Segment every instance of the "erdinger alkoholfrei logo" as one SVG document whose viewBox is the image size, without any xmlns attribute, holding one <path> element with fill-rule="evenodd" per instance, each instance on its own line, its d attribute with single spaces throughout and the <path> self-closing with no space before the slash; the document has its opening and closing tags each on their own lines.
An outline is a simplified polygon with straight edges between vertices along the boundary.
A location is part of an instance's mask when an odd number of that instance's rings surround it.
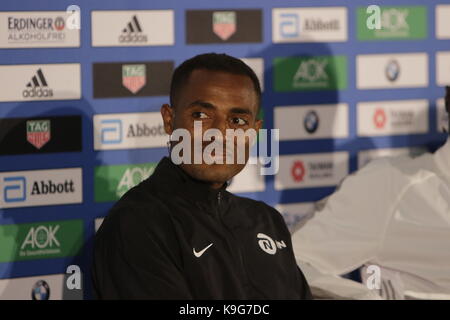
<svg viewBox="0 0 450 320">
<path fill-rule="evenodd" d="M 39 280 L 33 285 L 31 294 L 32 300 L 48 300 L 50 297 L 50 288 L 46 281 L 42 280 Z"/>
<path fill-rule="evenodd" d="M 143 33 L 143 30 L 136 15 L 134 15 L 131 20 L 122 31 L 122 33 L 119 37 L 119 42 L 124 43 L 128 43 L 132 42 L 137 43 L 144 43 L 148 41 L 147 35 Z"/>
<path fill-rule="evenodd" d="M 391 60 L 386 64 L 385 74 L 387 78 L 390 82 L 394 82 L 398 79 L 400 72 L 400 67 L 399 63 L 395 60 Z"/>
<path fill-rule="evenodd" d="M 295 182 L 302 182 L 304 178 L 306 172 L 304 164 L 302 161 L 299 160 L 294 162 L 291 168 L 291 173 L 292 177 Z"/>
<path fill-rule="evenodd" d="M 26 122 L 27 134 L 27 141 L 37 148 L 37 149 L 41 149 L 51 138 L 51 120 L 30 120 Z"/>
<path fill-rule="evenodd" d="M 31 17 L 25 18 L 13 16 L 9 16 L 7 19 L 8 33 L 8 42 L 12 43 L 17 42 L 31 42 L 35 41 L 48 42 L 59 42 L 65 40 L 65 34 L 61 32 L 65 29 L 65 22 L 64 18 L 59 16 L 55 18 L 47 17 Z"/>
<path fill-rule="evenodd" d="M 224 41 L 228 39 L 235 33 L 237 29 L 236 18 L 236 12 L 232 11 L 226 11 L 222 12 L 213 12 L 213 32 Z"/>
<path fill-rule="evenodd" d="M 384 109 L 380 108 L 377 108 L 375 111 L 373 118 L 374 123 L 376 128 L 381 129 L 383 129 L 385 126 L 387 119 L 386 113 L 385 113 Z"/>
<path fill-rule="evenodd" d="M 304 119 L 304 122 L 303 122 L 305 130 L 310 134 L 312 134 L 317 131 L 317 130 L 319 126 L 319 117 L 317 113 L 316 112 L 312 110 L 307 113 Z"/>
<path fill-rule="evenodd" d="M 134 65 L 122 65 L 122 82 L 123 86 L 127 88 L 131 93 L 135 94 L 146 85 L 146 68 L 145 64 L 138 64 Z"/>
<path fill-rule="evenodd" d="M 47 98 L 53 96 L 53 91 L 49 87 L 47 81 L 40 67 L 36 72 L 36 74 L 32 76 L 31 80 L 26 85 L 26 89 L 22 91 L 23 98 Z"/>
</svg>

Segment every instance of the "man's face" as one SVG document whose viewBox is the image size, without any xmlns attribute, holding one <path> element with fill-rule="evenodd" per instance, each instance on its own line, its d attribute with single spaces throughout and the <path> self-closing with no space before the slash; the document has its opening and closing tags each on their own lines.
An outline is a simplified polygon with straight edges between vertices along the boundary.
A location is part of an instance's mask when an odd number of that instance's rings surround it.
<svg viewBox="0 0 450 320">
<path fill-rule="evenodd" d="M 172 107 L 166 104 L 162 106 L 161 111 L 166 132 L 170 136 L 175 129 L 183 128 L 189 131 L 191 138 L 191 152 L 192 158 L 190 164 L 181 164 L 182 169 L 192 177 L 196 179 L 210 183 L 214 187 L 219 187 L 242 170 L 245 164 L 238 164 L 236 160 L 237 151 L 236 149 L 237 139 L 229 142 L 234 149 L 235 158 L 232 164 L 226 163 L 226 155 L 225 142 L 227 129 L 241 129 L 245 131 L 251 129 L 258 131 L 261 127 L 262 121 L 256 119 L 258 111 L 258 99 L 251 79 L 246 76 L 222 72 L 200 69 L 192 71 L 187 82 L 180 91 L 177 99 Z M 223 155 L 223 164 L 207 164 L 203 162 L 199 164 L 194 164 L 194 121 L 202 121 L 202 134 L 209 129 L 218 129 L 222 133 L 224 142 Z M 248 159 L 248 139 L 246 148 L 245 163 Z M 203 149 L 211 142 L 202 142 Z"/>
</svg>

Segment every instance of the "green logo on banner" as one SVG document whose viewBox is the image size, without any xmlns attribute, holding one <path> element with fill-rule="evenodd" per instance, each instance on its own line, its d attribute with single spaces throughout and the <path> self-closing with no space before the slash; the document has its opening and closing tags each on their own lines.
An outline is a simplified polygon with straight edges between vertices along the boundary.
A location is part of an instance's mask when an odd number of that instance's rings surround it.
<svg viewBox="0 0 450 320">
<path fill-rule="evenodd" d="M 119 199 L 130 189 L 149 177 L 153 172 L 157 164 L 158 163 L 145 163 L 143 164 L 134 164 L 107 166 L 100 166 L 95 168 L 95 181 L 94 185 L 95 199 L 96 202 L 104 202 L 115 201 Z"/>
<path fill-rule="evenodd" d="M 347 88 L 347 60 L 345 56 L 316 56 L 306 57 L 274 58 L 274 73 L 275 91 L 293 91 L 316 90 L 338 90 Z"/>
<path fill-rule="evenodd" d="M 68 221 L 63 221 L 43 222 L 26 224 L 6 225 L 0 226 L 0 241 L 1 245 L 0 256 L 0 262 L 12 262 L 17 261 L 67 257 L 74 256 L 79 254 L 83 240 L 83 220 L 70 220 Z"/>
<path fill-rule="evenodd" d="M 368 41 L 371 40 L 382 40 L 421 39 L 426 38 L 427 34 L 427 8 L 424 6 L 416 6 L 386 7 L 382 6 L 380 19 L 381 25 L 381 29 L 368 29 L 366 22 L 370 14 L 366 13 L 366 7 L 361 7 L 357 9 L 357 34 L 358 40 Z"/>
</svg>

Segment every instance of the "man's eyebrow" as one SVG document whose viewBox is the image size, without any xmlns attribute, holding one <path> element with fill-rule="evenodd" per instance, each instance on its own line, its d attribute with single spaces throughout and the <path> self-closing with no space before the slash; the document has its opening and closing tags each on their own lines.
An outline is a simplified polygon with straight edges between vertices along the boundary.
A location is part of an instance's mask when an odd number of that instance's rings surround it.
<svg viewBox="0 0 450 320">
<path fill-rule="evenodd" d="M 207 109 L 216 109 L 216 107 L 211 103 L 204 101 L 200 100 L 196 100 L 188 105 L 187 108 L 193 107 L 196 106 L 200 106 Z"/>
<path fill-rule="evenodd" d="M 213 110 L 217 109 L 217 108 L 214 104 L 201 100 L 196 100 L 188 105 L 187 108 L 196 107 L 194 106 L 199 106 L 203 108 Z M 230 113 L 241 114 L 247 114 L 251 116 L 253 115 L 253 113 L 250 109 L 239 107 L 234 107 L 229 110 Z"/>
<path fill-rule="evenodd" d="M 250 109 L 237 107 L 235 107 L 231 109 L 230 112 L 231 113 L 243 114 L 247 114 L 251 116 L 253 115 L 253 113 Z"/>
</svg>

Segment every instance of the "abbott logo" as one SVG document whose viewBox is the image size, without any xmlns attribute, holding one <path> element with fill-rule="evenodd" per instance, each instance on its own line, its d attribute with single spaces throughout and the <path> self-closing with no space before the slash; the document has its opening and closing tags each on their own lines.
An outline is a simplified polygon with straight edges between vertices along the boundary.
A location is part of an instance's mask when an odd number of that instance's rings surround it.
<svg viewBox="0 0 450 320">
<path fill-rule="evenodd" d="M 123 138 L 122 131 L 123 133 L 122 126 L 122 121 L 119 119 L 107 119 L 105 120 L 101 120 L 100 125 L 101 123 L 101 143 L 104 144 L 118 144 L 122 142 L 122 136 Z"/>
<path fill-rule="evenodd" d="M 293 38 L 297 38 L 299 35 L 299 17 L 297 13 L 284 13 L 280 14 L 280 16 L 281 20 L 280 25 L 280 37 L 289 39 Z"/>
<path fill-rule="evenodd" d="M 22 175 L 18 177 L 5 177 L 3 180 L 5 185 L 4 190 L 3 198 L 6 203 L 17 202 L 22 202 L 26 200 L 26 179 Z"/>
<path fill-rule="evenodd" d="M 82 168 L 68 168 L 66 169 L 57 169 L 28 171 L 6 172 L 0 172 L 0 183 L 1 187 L 0 208 L 5 208 L 35 206 L 58 205 L 63 204 L 82 203 Z"/>
</svg>

